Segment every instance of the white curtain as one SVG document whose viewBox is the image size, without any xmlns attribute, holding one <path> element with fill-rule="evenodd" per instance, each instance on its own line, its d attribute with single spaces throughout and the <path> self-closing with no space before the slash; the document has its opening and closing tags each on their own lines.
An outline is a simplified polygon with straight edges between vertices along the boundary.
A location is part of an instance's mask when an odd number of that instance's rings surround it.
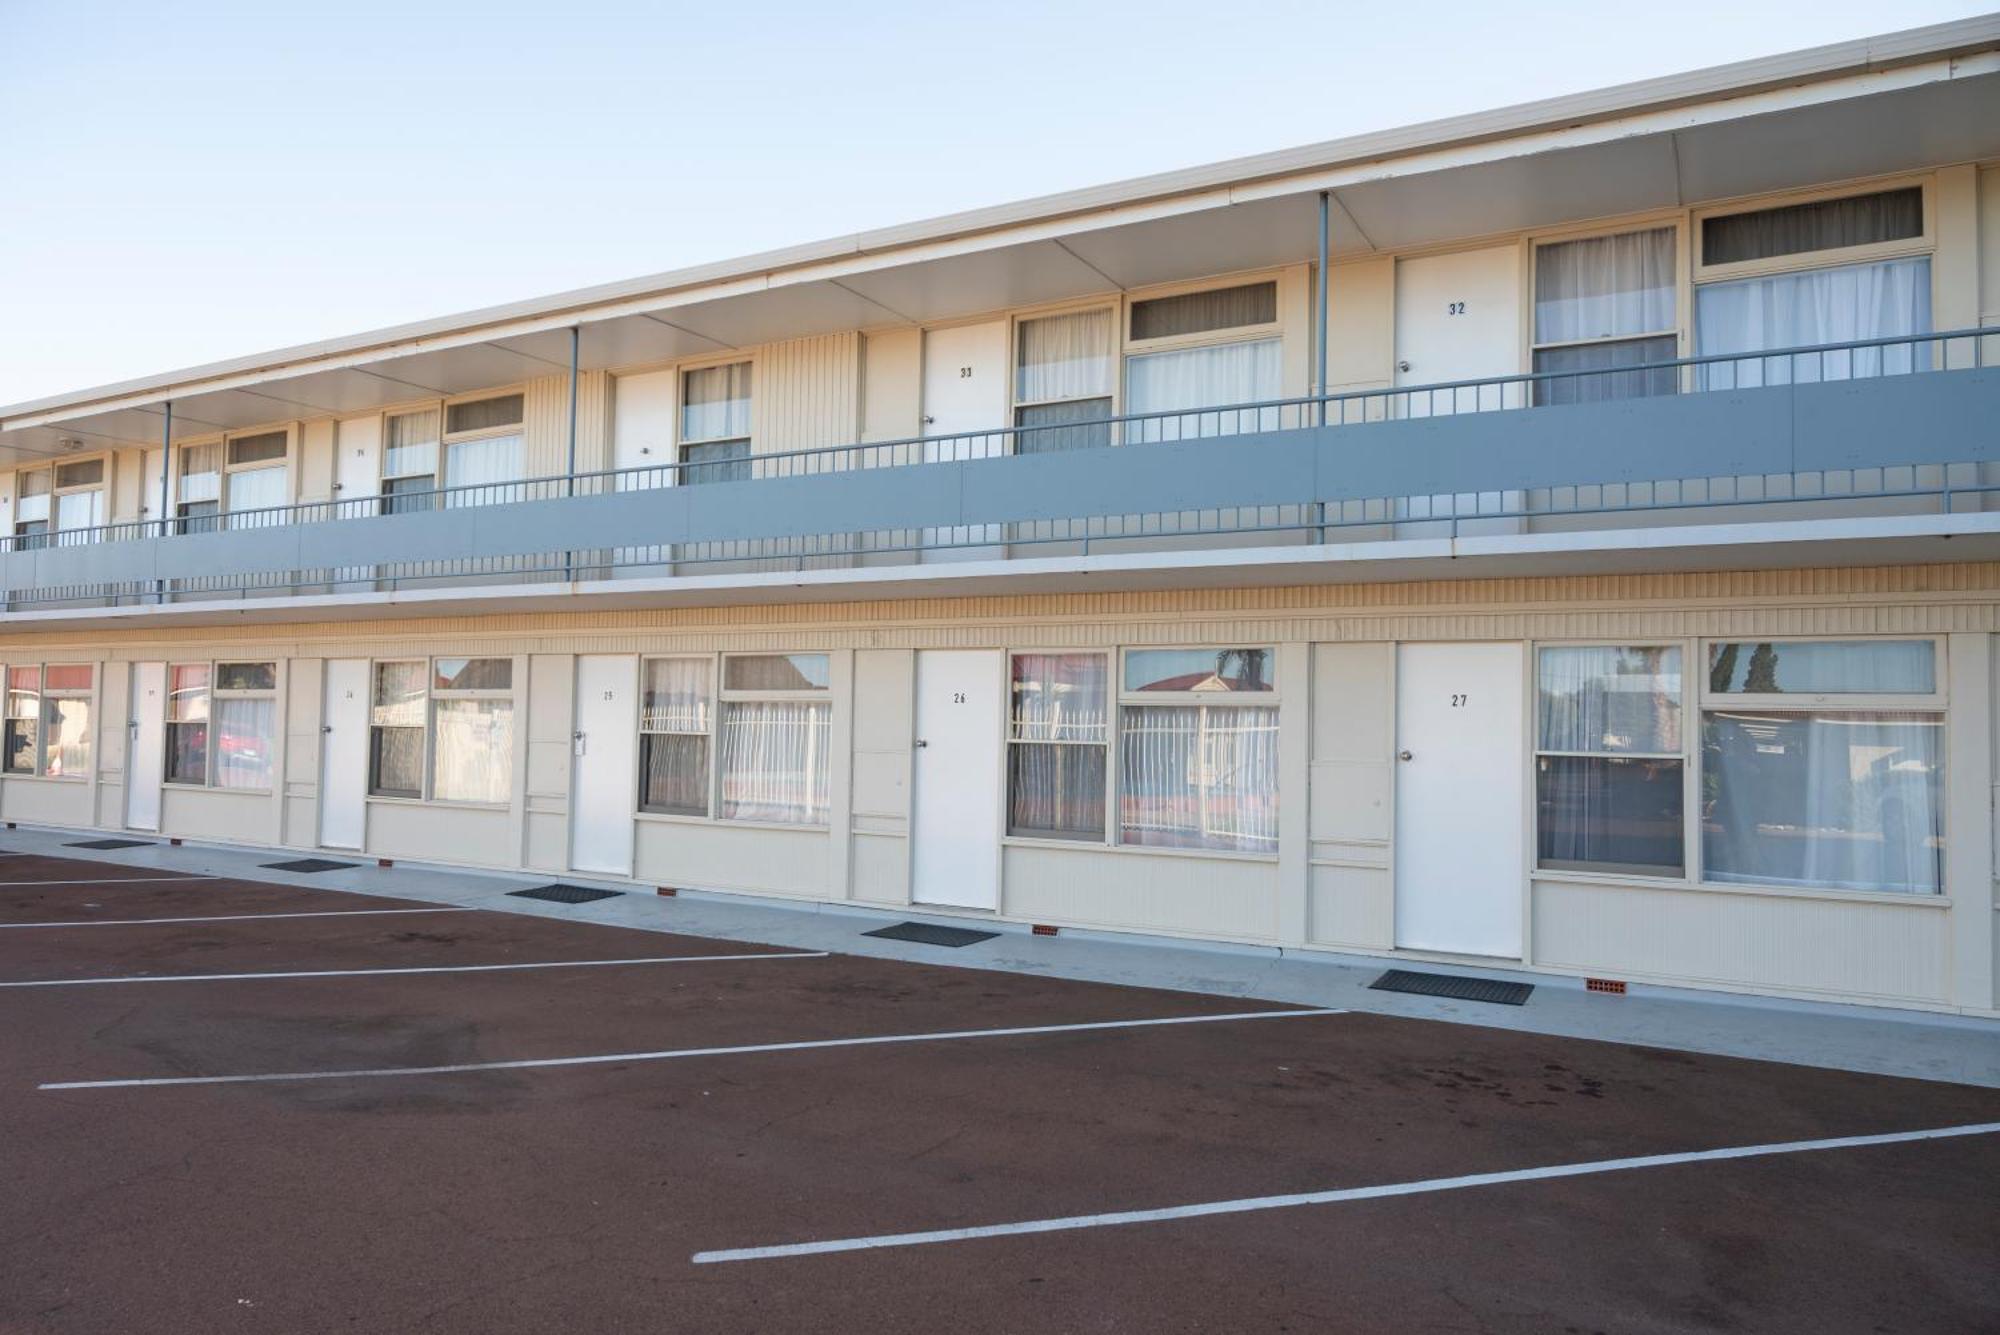
<svg viewBox="0 0 2000 1335">
<path fill-rule="evenodd" d="M 435 409 L 390 416 L 388 420 L 384 444 L 383 476 L 388 477 L 436 475 L 439 415 Z"/>
<path fill-rule="evenodd" d="M 721 817 L 802 824 L 824 824 L 828 818 L 830 706 L 823 702 L 791 701 L 742 701 L 723 704 L 720 741 Z"/>
<path fill-rule="evenodd" d="M 645 686 L 640 728 L 643 733 L 706 733 L 710 726 L 710 686 L 711 664 L 707 658 L 649 660 L 645 665 Z"/>
<path fill-rule="evenodd" d="M 1138 414 L 1276 400 L 1282 393 L 1282 340 L 1269 339 L 1131 356 L 1126 359 L 1127 412 Z M 1197 413 L 1128 424 L 1128 440 L 1170 440 L 1277 428 L 1278 409 Z"/>
<path fill-rule="evenodd" d="M 1733 694 L 1930 694 L 1936 690 L 1935 642 L 1928 640 L 1864 640 L 1860 641 L 1726 642 L 1710 646 L 1710 691 Z"/>
<path fill-rule="evenodd" d="M 228 509 L 236 518 L 231 519 L 231 527 L 264 527 L 281 521 L 281 516 L 264 514 L 256 515 L 242 513 L 282 506 L 288 503 L 288 468 L 281 466 L 255 469 L 232 473 L 229 478 Z"/>
<path fill-rule="evenodd" d="M 751 362 L 740 362 L 690 371 L 684 375 L 681 443 L 745 437 L 751 435 Z"/>
<path fill-rule="evenodd" d="M 1107 730 L 1108 686 L 1105 656 L 1097 654 L 1021 654 L 1013 657 L 1011 735 L 1017 739 L 1036 741 L 1103 741 Z"/>
<path fill-rule="evenodd" d="M 1679 647 L 1634 647 L 1566 646 L 1538 650 L 1539 751 L 1607 753 L 1676 753 L 1680 750 L 1681 656 Z"/>
<path fill-rule="evenodd" d="M 1704 871 L 1710 880 L 1933 894 L 1942 890 L 1944 716 L 1918 713 L 1848 713 L 1752 714 L 1717 712 L 1704 715 L 1704 781 L 1708 791 L 1704 824 Z"/>
<path fill-rule="evenodd" d="M 57 497 L 57 515 L 56 530 L 65 532 L 96 527 L 105 524 L 105 498 L 102 490 L 66 493 Z"/>
<path fill-rule="evenodd" d="M 1106 658 L 1097 654 L 1021 654 L 1013 658 L 1009 766 L 1009 831 L 1043 837 L 1101 839 L 1104 829 L 1106 747 L 1109 699 Z"/>
<path fill-rule="evenodd" d="M 1119 783 L 1122 839 L 1126 844 L 1270 852 L 1277 848 L 1277 709 L 1256 707 L 1128 706 L 1122 710 Z"/>
<path fill-rule="evenodd" d="M 502 503 L 516 498 L 504 484 L 516 482 L 523 477 L 523 441 L 520 435 L 504 435 L 457 442 L 448 446 L 445 485 L 451 488 L 474 487 L 481 490 L 452 492 L 447 498 L 447 506 L 454 507 Z"/>
<path fill-rule="evenodd" d="M 1932 328 L 1930 260 L 1922 257 L 1762 277 L 1699 287 L 1696 294 L 1697 351 L 1702 355 L 1721 355 L 1928 333 Z M 1901 374 L 1930 367 L 1930 353 L 1923 345 L 1904 344 L 1876 348 L 1719 362 L 1702 368 L 1703 387 L 1721 389 Z"/>
<path fill-rule="evenodd" d="M 1026 320 L 1020 324 L 1016 398 L 1021 403 L 1106 397 L 1111 393 L 1111 351 L 1114 328 L 1112 312 L 1107 309 Z"/>
<path fill-rule="evenodd" d="M 215 785 L 224 788 L 268 789 L 273 786 L 274 773 L 273 766 L 275 700 L 270 698 L 238 698 L 218 695 L 214 701 L 215 731 L 217 738 L 215 760 Z"/>
<path fill-rule="evenodd" d="M 500 803 L 510 799 L 514 744 L 514 707 L 512 701 L 481 699 L 440 699 L 434 704 L 433 767 L 433 797 L 438 800 Z"/>
<path fill-rule="evenodd" d="M 90 700 L 77 697 L 51 697 L 46 700 L 46 750 L 43 773 L 50 777 L 87 775 L 90 767 L 91 741 Z"/>
<path fill-rule="evenodd" d="M 1581 239 L 1538 247 L 1535 256 L 1535 342 L 1554 343 L 1649 333 L 1675 328 L 1675 229 L 1660 229 Z"/>
<path fill-rule="evenodd" d="M 219 501 L 221 476 L 220 470 L 221 448 L 219 443 L 186 447 L 181 453 L 181 475 L 178 480 L 178 500 L 183 503 Z"/>
</svg>

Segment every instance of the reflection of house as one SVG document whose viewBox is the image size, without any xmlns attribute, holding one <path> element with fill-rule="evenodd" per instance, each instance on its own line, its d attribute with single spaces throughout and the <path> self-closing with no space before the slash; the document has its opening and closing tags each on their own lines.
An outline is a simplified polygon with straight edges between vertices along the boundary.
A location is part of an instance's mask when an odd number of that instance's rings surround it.
<svg viewBox="0 0 2000 1335">
<path fill-rule="evenodd" d="M 1996 1001 L 1991 824 L 1993 643 L 2000 626 L 1999 492 L 2000 20 L 1988 17 L 986 210 L 0 408 L 1 819 L 759 893 L 1408 958 L 1493 957 L 1525 969 L 1991 1013 Z"/>
</svg>

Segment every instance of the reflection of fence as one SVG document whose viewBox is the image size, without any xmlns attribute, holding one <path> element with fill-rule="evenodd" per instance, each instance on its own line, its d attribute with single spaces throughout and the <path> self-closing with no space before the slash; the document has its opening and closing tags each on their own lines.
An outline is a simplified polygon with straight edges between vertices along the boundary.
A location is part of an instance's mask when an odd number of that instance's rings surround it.
<svg viewBox="0 0 2000 1335">
<path fill-rule="evenodd" d="M 1120 755 L 1121 824 L 1125 843 L 1270 852 L 1277 847 L 1277 710 L 1269 708 L 1134 706 L 1124 710 Z"/>
</svg>

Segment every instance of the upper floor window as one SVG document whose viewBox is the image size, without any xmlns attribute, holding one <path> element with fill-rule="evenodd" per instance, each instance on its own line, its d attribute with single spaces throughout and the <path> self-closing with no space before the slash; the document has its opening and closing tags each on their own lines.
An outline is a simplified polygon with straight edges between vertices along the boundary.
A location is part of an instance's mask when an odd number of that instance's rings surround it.
<svg viewBox="0 0 2000 1335">
<path fill-rule="evenodd" d="M 185 533 L 214 531 L 218 526 L 222 500 L 222 448 L 219 442 L 186 445 L 181 448 L 177 487 L 176 519 L 178 531 Z"/>
<path fill-rule="evenodd" d="M 212 532 L 221 527 L 260 527 L 282 518 L 266 512 L 289 503 L 289 432 L 279 429 L 180 447 L 175 516 L 180 533 Z"/>
<path fill-rule="evenodd" d="M 1276 408 L 1244 409 L 1237 405 L 1266 403 L 1282 394 L 1282 341 L 1278 334 L 1278 287 L 1274 279 L 1260 282 L 1133 301 L 1130 313 L 1130 349 L 1125 361 L 1126 410 L 1132 414 L 1173 414 L 1130 423 L 1126 430 L 1131 440 L 1165 440 L 1275 428 L 1278 424 Z"/>
<path fill-rule="evenodd" d="M 0 745 L 0 772 L 13 775 L 70 778 L 87 777 L 91 765 L 92 709 L 95 670 L 92 664 L 32 664 L 10 666 L 5 672 L 4 745 Z"/>
<path fill-rule="evenodd" d="M 1619 370 L 1674 360 L 1678 351 L 1674 227 L 1666 227 L 1541 244 L 1534 251 L 1534 371 L 1559 375 L 1535 383 L 1536 404 L 1590 402 L 1675 392 L 1678 373 L 1672 369 Z"/>
<path fill-rule="evenodd" d="M 1036 453 L 1109 445 L 1111 425 L 1105 420 L 1112 414 L 1114 313 L 1110 308 L 1024 319 L 1017 324 L 1015 396 L 1016 453 Z"/>
<path fill-rule="evenodd" d="M 502 503 L 518 499 L 514 485 L 524 476 L 524 395 L 518 392 L 446 404 L 444 411 L 444 470 L 445 504 L 451 507 Z"/>
<path fill-rule="evenodd" d="M 52 469 L 46 468 L 20 471 L 16 476 L 17 499 L 13 535 L 16 549 L 26 550 L 47 545 L 52 515 Z"/>
<path fill-rule="evenodd" d="M 382 513 L 404 513 L 435 508 L 439 482 L 440 412 L 432 408 L 388 415 L 385 422 L 382 473 Z"/>
<path fill-rule="evenodd" d="M 51 534 L 75 533 L 100 527 L 106 523 L 106 460 L 99 458 L 61 462 L 52 466 L 20 471 L 15 479 L 18 493 L 13 534 L 17 548 L 28 549 L 48 544 Z"/>
<path fill-rule="evenodd" d="M 683 371 L 680 435 L 681 482 L 688 484 L 743 480 L 751 477 L 752 393 L 752 363 L 746 361 Z"/>
<path fill-rule="evenodd" d="M 1931 365 L 1930 348 L 1919 342 L 1771 357 L 1768 352 L 1927 334 L 1932 330 L 1932 286 L 1923 187 L 1913 187 L 1704 217 L 1700 224 L 1702 279 L 1695 298 L 1697 351 L 1731 358 L 1703 367 L 1700 384 L 1719 389 L 1908 373 Z"/>
</svg>

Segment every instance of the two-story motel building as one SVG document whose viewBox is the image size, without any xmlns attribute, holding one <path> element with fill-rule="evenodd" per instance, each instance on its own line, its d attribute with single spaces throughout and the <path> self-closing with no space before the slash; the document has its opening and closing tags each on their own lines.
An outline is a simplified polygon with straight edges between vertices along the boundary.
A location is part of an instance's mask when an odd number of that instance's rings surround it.
<svg viewBox="0 0 2000 1335">
<path fill-rule="evenodd" d="M 0 408 L 0 665 L 0 820 L 1103 929 L 1993 1015 L 1999 1002 L 1993 857 L 2000 546 L 2000 18 L 1987 17 L 1061 195 Z"/>
</svg>

